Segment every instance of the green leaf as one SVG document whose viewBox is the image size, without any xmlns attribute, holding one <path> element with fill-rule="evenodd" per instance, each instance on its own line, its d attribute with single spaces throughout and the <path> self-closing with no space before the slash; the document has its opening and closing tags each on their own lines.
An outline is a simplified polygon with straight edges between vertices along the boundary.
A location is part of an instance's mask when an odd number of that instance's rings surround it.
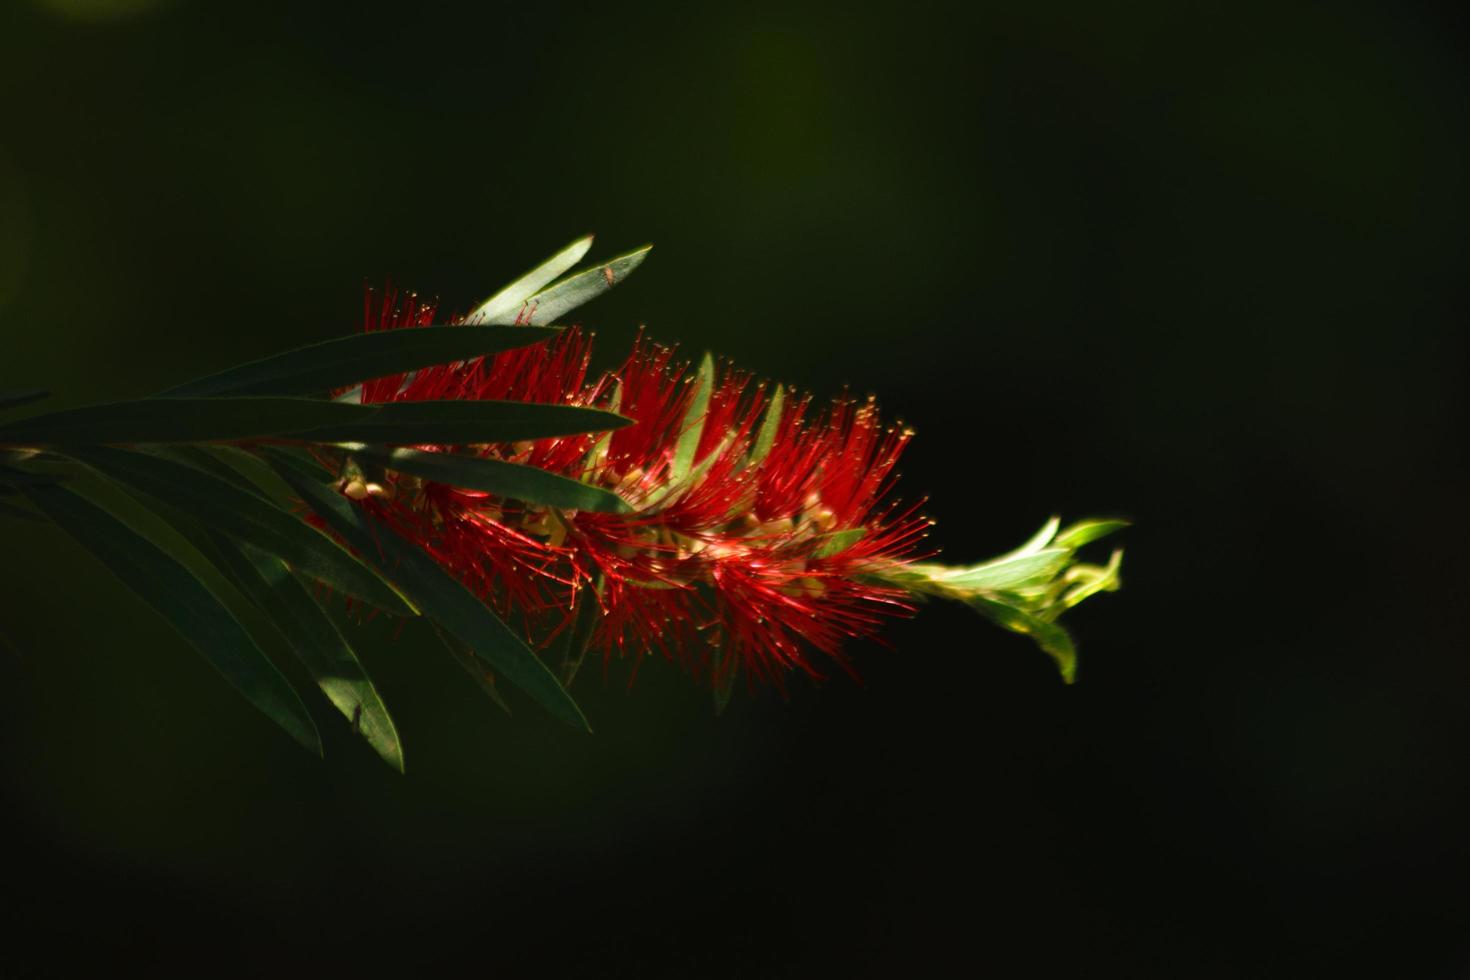
<svg viewBox="0 0 1470 980">
<path fill-rule="evenodd" d="M 939 566 L 915 565 L 910 569 L 940 568 L 933 577 L 949 588 L 972 590 L 1002 590 L 1019 588 L 1052 578 L 1070 561 L 1072 553 L 1069 549 L 1049 548 L 1014 557 L 1004 558 L 977 565 L 950 569 Z"/>
<path fill-rule="evenodd" d="M 159 454 L 172 458 L 209 473 L 229 483 L 263 496 L 262 491 L 249 482 L 241 479 L 242 474 L 237 470 L 204 448 L 190 445 L 180 445 L 161 450 Z"/>
<path fill-rule="evenodd" d="M 594 235 L 587 235 L 569 245 L 535 268 L 495 294 L 466 316 L 464 322 L 469 325 L 485 323 L 503 323 L 506 316 L 513 316 L 521 308 L 524 301 L 577 264 L 591 247 Z"/>
<path fill-rule="evenodd" d="M 712 692 L 716 716 L 722 715 L 727 708 L 732 697 L 735 684 L 739 671 L 739 659 L 732 660 L 729 667 L 722 672 L 724 653 L 722 647 L 716 646 L 712 651 L 711 674 L 714 681 Z"/>
<path fill-rule="evenodd" d="M 630 424 L 632 420 L 610 412 L 583 407 L 494 400 L 445 400 L 389 403 L 376 408 L 377 415 L 351 424 L 335 425 L 297 433 L 294 438 L 318 442 L 384 443 L 397 445 L 452 444 L 465 445 L 541 439 L 614 429 Z"/>
<path fill-rule="evenodd" d="M 784 405 L 784 388 L 777 384 L 767 407 L 750 459 L 750 465 L 758 465 L 766 459 L 770 452 L 778 432 Z"/>
<path fill-rule="evenodd" d="M 208 526 L 279 557 L 298 572 L 387 611 L 407 615 L 416 613 L 412 605 L 384 578 L 323 533 L 281 509 L 247 486 L 243 478 L 232 482 L 185 464 L 139 452 L 101 447 L 71 450 L 71 456 L 104 476 L 127 485 L 180 510 Z"/>
<path fill-rule="evenodd" d="M 623 499 L 611 492 L 531 466 L 461 454 L 428 452 L 405 448 L 390 450 L 367 447 L 352 450 L 352 454 L 383 467 L 423 479 L 459 487 L 491 493 L 503 497 L 561 508 L 612 513 L 627 513 L 632 509 Z"/>
<path fill-rule="evenodd" d="M 209 546 L 203 553 L 266 615 L 316 681 L 323 693 L 385 762 L 400 772 L 404 771 L 403 751 L 393 720 L 355 652 L 319 603 L 279 558 L 238 543 L 217 532 L 205 530 Z"/>
<path fill-rule="evenodd" d="M 1120 570 L 1123 553 L 1122 549 L 1113 550 L 1107 566 L 1078 565 L 1068 571 L 1067 578 L 1073 583 L 1056 603 L 1055 611 L 1050 612 L 1051 619 L 1095 594 L 1105 591 L 1117 591 L 1121 586 Z"/>
<path fill-rule="evenodd" d="M 1113 519 L 1105 520 L 1086 520 L 1078 522 L 1057 534 L 1053 544 L 1057 547 L 1078 548 L 1129 526 L 1129 521 Z"/>
<path fill-rule="evenodd" d="M 33 512 L 5 501 L 0 501 L 0 516 L 37 523 L 44 523 L 44 518 Z"/>
<path fill-rule="evenodd" d="M 366 380 L 393 375 L 433 365 L 475 358 L 550 339 L 560 332 L 551 328 L 518 329 L 495 327 L 433 326 L 384 330 L 339 338 L 291 350 L 191 381 L 162 393 L 161 397 L 191 397 L 221 395 L 316 395 Z"/>
<path fill-rule="evenodd" d="M 1006 629 L 1031 637 L 1043 651 L 1053 657 L 1065 683 L 1072 684 L 1075 680 L 1077 665 L 1077 655 L 1074 643 L 1066 630 L 1054 623 L 1048 623 L 1022 610 L 999 601 L 973 595 L 966 600 L 971 607 Z"/>
<path fill-rule="evenodd" d="M 513 712 L 499 690 L 494 673 L 486 669 L 483 663 L 476 657 L 471 649 L 435 623 L 431 623 L 441 642 L 452 657 L 466 672 L 486 696 L 509 716 Z"/>
<path fill-rule="evenodd" d="M 417 545 L 369 515 L 336 492 L 305 475 L 297 462 L 267 447 L 263 454 L 306 503 L 355 549 L 391 576 L 431 619 L 470 648 L 480 660 L 566 722 L 590 732 L 590 726 L 570 695 L 526 644 L 500 617 Z"/>
<path fill-rule="evenodd" d="M 295 691 L 216 595 L 179 562 L 113 515 L 62 486 L 35 486 L 26 487 L 25 493 L 34 504 L 158 612 L 245 696 L 307 749 L 320 756 L 322 751 L 317 728 Z"/>
<path fill-rule="evenodd" d="M 508 309 L 492 317 L 486 316 L 482 322 L 505 325 L 545 325 L 553 323 L 561 316 L 606 292 L 632 272 L 646 257 L 652 246 L 650 245 L 563 280 L 521 301 L 513 310 Z"/>
<path fill-rule="evenodd" d="M 61 480 L 58 476 L 50 474 L 35 474 L 0 465 L 0 483 L 15 488 L 22 488 L 29 486 L 55 484 Z"/>
<path fill-rule="evenodd" d="M 682 484 L 692 473 L 695 463 L 695 459 L 705 426 L 711 396 L 714 384 L 715 364 L 711 354 L 706 353 L 702 359 L 695 377 L 693 391 L 675 448 L 675 454 L 670 471 L 668 485 L 675 486 Z"/>
<path fill-rule="evenodd" d="M 371 420 L 379 409 L 329 401 L 268 397 L 206 399 L 158 399 L 129 401 L 84 407 L 37 416 L 0 426 L 0 443 L 31 445 L 195 442 L 232 440 L 287 434 L 309 429 Z"/>
<path fill-rule="evenodd" d="M 602 579 L 599 575 L 594 585 L 584 587 L 576 599 L 572 623 L 566 630 L 562 639 L 557 645 L 558 659 L 560 663 L 559 676 L 563 686 L 569 688 L 578 674 L 587 654 L 597 621 L 599 609 L 598 597 L 602 587 Z"/>
<path fill-rule="evenodd" d="M 9 409 L 23 406 L 48 397 L 52 393 L 43 389 L 11 389 L 7 390 L 0 390 L 0 409 Z"/>
<path fill-rule="evenodd" d="M 831 557 L 844 551 L 865 536 L 867 528 L 857 527 L 828 533 L 821 536 L 821 541 L 815 553 L 815 557 L 820 558 Z"/>
<path fill-rule="evenodd" d="M 994 564 L 1030 555 L 1042 549 L 1052 542 L 1060 525 L 1060 518 L 1053 515 L 1034 536 L 1019 548 L 997 557 L 987 564 Z"/>
<path fill-rule="evenodd" d="M 612 432 L 604 432 L 597 439 L 586 457 L 583 473 L 584 477 L 590 476 L 611 450 Z M 608 407 L 611 412 L 618 413 L 621 407 L 622 385 L 620 379 L 612 378 L 612 390 Z"/>
</svg>

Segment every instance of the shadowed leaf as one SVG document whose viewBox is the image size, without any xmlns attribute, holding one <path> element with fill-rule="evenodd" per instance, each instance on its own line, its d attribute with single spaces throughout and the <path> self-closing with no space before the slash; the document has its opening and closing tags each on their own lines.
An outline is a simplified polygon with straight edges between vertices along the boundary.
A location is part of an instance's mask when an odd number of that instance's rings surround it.
<svg viewBox="0 0 1470 980">
<path fill-rule="evenodd" d="M 337 590 L 391 612 L 412 616 L 414 609 L 385 579 L 326 535 L 278 507 L 246 485 L 243 477 L 232 482 L 182 463 L 139 452 L 101 447 L 72 450 L 73 457 L 101 474 L 175 507 L 208 526 L 277 556 L 301 574 L 318 580 Z"/>
<path fill-rule="evenodd" d="M 610 513 L 628 513 L 632 508 L 614 493 L 531 466 L 467 455 L 427 452 L 406 448 L 387 450 L 369 447 L 359 450 L 354 449 L 352 455 L 396 471 L 423 479 L 467 489 L 478 490 L 508 498 L 562 508 Z"/>
<path fill-rule="evenodd" d="M 48 397 L 50 392 L 43 389 L 11 389 L 7 390 L 0 390 L 0 409 L 9 409 L 23 406 Z"/>
<path fill-rule="evenodd" d="M 525 692 L 559 718 L 576 727 L 591 731 L 585 718 L 568 693 L 522 639 L 498 615 L 445 570 L 420 547 L 381 522 L 375 520 L 338 493 L 309 476 L 296 461 L 268 448 L 263 454 L 306 503 L 359 553 L 390 575 L 421 608 L 425 616 L 467 645 L 490 669 Z"/>
<path fill-rule="evenodd" d="M 83 407 L 33 417 L 0 426 L 0 443 L 35 445 L 192 442 L 234 440 L 277 435 L 373 418 L 377 408 L 308 399 L 263 397 L 207 399 L 160 399 L 129 401 Z"/>
<path fill-rule="evenodd" d="M 500 327 L 433 326 L 385 330 L 334 339 L 288 351 L 191 381 L 162 393 L 161 397 L 190 397 L 214 395 L 298 395 L 321 394 L 365 380 L 401 373 L 437 364 L 471 359 L 550 339 L 560 332 L 551 328 L 520 329 Z"/>
<path fill-rule="evenodd" d="M 216 595 L 182 564 L 113 515 L 62 486 L 30 486 L 24 491 L 34 504 L 158 612 L 245 696 L 305 748 L 320 756 L 322 749 L 316 726 L 295 691 Z"/>
<path fill-rule="evenodd" d="M 464 445 L 532 440 L 614 429 L 630 424 L 632 420 L 610 412 L 582 407 L 493 400 L 473 401 L 448 400 L 388 403 L 373 409 L 377 415 L 345 425 L 334 425 L 298 433 L 294 437 L 308 441 L 378 443 L 397 445 L 449 444 Z"/>
<path fill-rule="evenodd" d="M 431 624 L 440 640 L 453 659 L 463 668 L 481 690 L 508 716 L 512 714 L 511 708 L 499 690 L 493 672 L 487 670 L 483 662 L 476 657 L 471 649 L 437 624 Z"/>
<path fill-rule="evenodd" d="M 44 523 L 45 519 L 40 515 L 28 510 L 5 501 L 0 501 L 0 517 L 21 520 L 36 523 Z"/>
<path fill-rule="evenodd" d="M 217 532 L 205 530 L 209 546 L 203 553 L 266 615 L 316 681 L 323 693 L 385 762 L 400 772 L 404 771 L 403 751 L 393 720 L 352 647 L 319 604 L 279 558 L 238 543 Z"/>
</svg>

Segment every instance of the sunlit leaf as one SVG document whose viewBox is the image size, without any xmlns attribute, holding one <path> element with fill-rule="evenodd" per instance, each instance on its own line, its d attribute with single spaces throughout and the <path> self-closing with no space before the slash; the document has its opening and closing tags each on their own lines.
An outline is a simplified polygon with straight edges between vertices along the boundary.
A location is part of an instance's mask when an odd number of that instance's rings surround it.
<svg viewBox="0 0 1470 980">
<path fill-rule="evenodd" d="M 1060 518 L 1053 515 L 1036 534 L 1020 547 L 1012 551 L 997 557 L 987 564 L 995 564 L 1031 555 L 1052 543 L 1060 524 Z"/>
<path fill-rule="evenodd" d="M 777 384 L 766 407 L 764 417 L 749 460 L 752 465 L 758 465 L 768 457 L 778 432 L 784 405 L 784 388 Z"/>
<path fill-rule="evenodd" d="M 615 258 L 594 268 L 567 278 L 521 301 L 512 309 L 507 309 L 492 317 L 484 317 L 483 323 L 519 326 L 524 325 L 546 325 L 554 323 L 564 314 L 608 291 L 630 274 L 646 257 L 652 246 L 646 246 L 633 252 Z"/>
<path fill-rule="evenodd" d="M 1087 520 L 1075 523 L 1057 534 L 1053 544 L 1058 547 L 1077 548 L 1130 526 L 1128 521 L 1113 519 L 1104 520 Z"/>
<path fill-rule="evenodd" d="M 676 444 L 668 481 L 671 486 L 682 484 L 690 475 L 695 465 L 697 450 L 702 438 L 715 378 L 715 363 L 711 354 L 706 353 L 701 361 L 693 382 L 693 389 Z"/>
<path fill-rule="evenodd" d="M 1120 570 L 1123 552 L 1120 548 L 1113 552 L 1107 565 L 1103 567 L 1089 565 L 1073 567 L 1068 574 L 1075 582 L 1057 601 L 1055 615 L 1078 604 L 1093 595 L 1105 591 L 1117 591 L 1121 586 Z"/>
<path fill-rule="evenodd" d="M 465 324 L 502 323 L 505 317 L 512 316 L 521 308 L 524 301 L 577 264 L 591 247 L 593 236 L 587 235 L 569 245 L 538 266 L 492 296 L 465 317 Z"/>
<path fill-rule="evenodd" d="M 500 327 L 433 326 L 378 331 L 339 338 L 291 350 L 191 381 L 163 392 L 161 397 L 189 397 L 219 395 L 318 395 L 365 380 L 402 373 L 436 364 L 472 359 L 553 338 L 560 332 L 552 328 L 517 329 Z"/>
<path fill-rule="evenodd" d="M 112 571 L 120 580 L 156 610 L 245 696 L 307 749 L 320 756 L 322 748 L 316 726 L 295 691 L 217 596 L 182 564 L 113 515 L 62 486 L 33 486 L 24 490 L 30 501 Z"/>
<path fill-rule="evenodd" d="M 972 590 L 999 590 L 1019 588 L 1054 576 L 1070 561 L 1071 553 L 1068 549 L 1048 548 L 1030 553 L 967 567 L 945 568 L 940 566 L 914 565 L 910 569 L 942 568 L 932 575 L 950 588 Z"/>
</svg>

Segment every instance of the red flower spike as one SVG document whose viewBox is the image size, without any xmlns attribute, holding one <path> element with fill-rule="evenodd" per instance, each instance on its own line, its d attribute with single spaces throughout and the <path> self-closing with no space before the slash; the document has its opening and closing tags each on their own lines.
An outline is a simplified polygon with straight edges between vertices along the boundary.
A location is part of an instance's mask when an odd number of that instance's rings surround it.
<svg viewBox="0 0 1470 980">
<path fill-rule="evenodd" d="M 930 523 L 910 508 L 885 505 L 894 466 L 912 433 L 881 424 L 874 403 L 841 399 L 817 415 L 809 397 L 785 400 L 766 456 L 753 460 L 758 431 L 774 399 L 747 374 L 722 366 L 716 373 L 703 418 L 688 418 L 697 382 L 671 349 L 639 338 L 625 364 L 589 382 L 591 338 L 571 327 L 554 340 L 485 357 L 370 381 L 362 386 L 363 403 L 449 399 L 499 399 L 613 408 L 637 423 L 613 432 L 508 444 L 417 447 L 527 464 L 615 491 L 634 508 L 628 515 L 559 510 L 387 472 L 382 488 L 359 503 L 417 541 L 461 581 L 504 614 L 519 617 L 543 646 L 570 627 L 578 602 L 595 601 L 601 614 L 590 644 L 606 656 L 654 652 L 711 676 L 708 649 L 720 646 L 719 673 L 743 667 L 751 678 L 780 686 L 790 670 L 821 677 L 818 652 L 848 670 L 840 645 L 848 638 L 873 636 L 887 618 L 913 612 L 910 591 L 878 577 L 925 556 L 921 540 Z M 436 304 L 386 290 L 380 300 L 369 290 L 365 305 L 365 330 L 418 328 L 431 323 Z M 684 427 L 702 424 L 692 471 L 680 487 L 669 483 Z"/>
</svg>

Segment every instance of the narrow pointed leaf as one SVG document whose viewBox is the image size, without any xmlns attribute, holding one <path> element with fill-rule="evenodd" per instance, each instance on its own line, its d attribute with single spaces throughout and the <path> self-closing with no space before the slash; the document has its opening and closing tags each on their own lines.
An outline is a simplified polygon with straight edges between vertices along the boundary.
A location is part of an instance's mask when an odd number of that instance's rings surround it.
<svg viewBox="0 0 1470 980">
<path fill-rule="evenodd" d="M 770 452 L 778 432 L 784 405 L 784 388 L 777 384 L 765 412 L 750 459 L 751 465 L 758 465 L 766 459 Z"/>
<path fill-rule="evenodd" d="M 502 497 L 561 508 L 612 513 L 628 513 L 632 508 L 614 493 L 531 466 L 461 454 L 429 452 L 406 448 L 389 450 L 368 447 L 353 451 L 353 456 L 408 475 L 458 487 L 492 493 Z"/>
<path fill-rule="evenodd" d="M 594 236 L 588 235 L 569 245 L 535 268 L 499 291 L 465 317 L 465 324 L 502 323 L 506 316 L 513 316 L 521 308 L 524 301 L 576 265 L 590 249 Z"/>
<path fill-rule="evenodd" d="M 816 558 L 831 557 L 844 551 L 865 536 L 867 528 L 857 527 L 834 532 L 824 535 L 815 553 Z"/>
<path fill-rule="evenodd" d="M 307 749 L 321 756 L 320 738 L 315 725 L 296 692 L 216 595 L 182 564 L 113 515 L 62 486 L 31 486 L 24 490 L 33 503 L 158 612 L 246 697 Z"/>
<path fill-rule="evenodd" d="M 1072 559 L 1070 549 L 1050 548 L 1015 557 L 1005 558 L 974 566 L 946 569 L 935 576 L 945 585 L 952 588 L 970 590 L 1000 590 L 1018 588 L 1049 579 L 1058 573 Z"/>
<path fill-rule="evenodd" d="M 279 557 L 298 572 L 387 611 L 408 615 L 414 614 L 414 607 L 384 578 L 323 533 L 244 486 L 244 479 L 232 482 L 182 463 L 135 451 L 98 447 L 72 450 L 73 457 L 108 478 L 124 484 L 176 508 L 212 528 Z"/>
<path fill-rule="evenodd" d="M 557 647 L 556 656 L 560 664 L 559 675 L 563 686 L 569 688 L 578 674 L 585 660 L 595 628 L 599 610 L 598 595 L 602 586 L 602 580 L 599 575 L 595 585 L 585 589 L 576 601 L 574 618 Z"/>
<path fill-rule="evenodd" d="M 670 471 L 669 482 L 671 486 L 683 483 L 693 470 L 698 447 L 702 438 L 714 383 L 715 366 L 712 354 L 706 353 L 701 361 L 695 377 L 693 391 L 684 419 L 680 435 L 675 446 L 675 455 Z"/>
<path fill-rule="evenodd" d="M 971 607 L 1006 629 L 1031 637 L 1038 646 L 1055 660 L 1065 683 L 1072 684 L 1075 680 L 1077 665 L 1077 654 L 1072 639 L 1065 629 L 1054 623 L 1047 623 L 1024 611 L 1001 602 L 979 597 L 972 597 L 967 601 Z"/>
<path fill-rule="evenodd" d="M 714 681 L 712 692 L 716 716 L 722 715 L 727 708 L 732 697 L 739 670 L 739 658 L 734 658 L 726 669 L 723 660 L 725 654 L 721 647 L 716 647 L 713 652 L 711 670 Z"/>
<path fill-rule="evenodd" d="M 470 648 L 436 624 L 431 624 L 442 643 L 451 656 L 466 672 L 485 695 L 507 715 L 513 715 L 510 706 L 499 690 L 494 673 L 486 669 L 485 665 L 474 654 Z"/>
<path fill-rule="evenodd" d="M 610 449 L 612 436 L 611 432 L 604 432 L 595 442 L 587 457 L 583 476 L 589 476 L 604 459 Z M 609 403 L 609 410 L 616 414 L 620 411 L 622 390 L 621 381 L 615 378 L 612 383 L 612 391 Z"/>
<path fill-rule="evenodd" d="M 1110 520 L 1088 520 L 1079 522 L 1058 533 L 1053 543 L 1057 547 L 1077 548 L 1130 526 L 1128 521 L 1112 519 Z"/>
<path fill-rule="evenodd" d="M 0 390 L 0 409 L 9 409 L 23 406 L 48 397 L 52 393 L 43 389 L 11 389 L 7 390 Z"/>
<path fill-rule="evenodd" d="M 263 397 L 206 399 L 158 399 L 130 401 L 83 407 L 33 417 L 0 426 L 0 443 L 31 445 L 198 442 L 230 440 L 286 434 L 320 427 L 373 419 L 378 409 L 321 400 Z"/>
<path fill-rule="evenodd" d="M 181 445 L 160 451 L 166 456 L 180 461 L 211 474 L 229 483 L 263 496 L 262 492 L 247 481 L 242 480 L 239 472 L 209 451 L 197 446 Z"/>
<path fill-rule="evenodd" d="M 5 501 L 0 501 L 0 517 L 36 523 L 44 523 L 45 519 L 40 515 L 28 510 Z"/>
<path fill-rule="evenodd" d="M 338 493 L 305 475 L 297 462 L 266 449 L 266 458 L 276 465 L 277 471 L 320 517 L 362 555 L 390 575 L 420 607 L 425 615 L 471 648 L 475 655 L 509 682 L 516 685 L 558 717 L 576 727 L 591 731 L 584 716 L 565 689 L 522 639 L 495 612 L 448 573 L 420 547 L 385 524 L 375 520 Z"/>
<path fill-rule="evenodd" d="M 989 564 L 997 563 L 1030 555 L 1044 548 L 1052 542 L 1060 525 L 1060 517 L 1052 516 L 1035 535 L 1019 548 L 993 559 Z"/>
<path fill-rule="evenodd" d="M 321 606 L 279 558 L 238 543 L 217 532 L 205 530 L 211 547 L 204 554 L 229 576 L 232 582 L 268 617 L 315 680 L 324 694 L 386 763 L 399 771 L 404 771 L 403 751 L 394 722 L 356 653 Z"/>
<path fill-rule="evenodd" d="M 403 373 L 436 364 L 466 360 L 550 339 L 560 332 L 553 328 L 520 329 L 492 327 L 433 326 L 378 331 L 339 338 L 291 350 L 191 381 L 163 392 L 161 397 L 192 397 L 222 395 L 301 395 L 320 394 L 366 380 Z"/>
<path fill-rule="evenodd" d="M 50 474 L 36 474 L 0 465 L 0 483 L 15 488 L 38 485 L 49 485 L 60 482 L 60 477 Z"/>
<path fill-rule="evenodd" d="M 1117 549 L 1112 554 L 1106 567 L 1088 566 L 1080 566 L 1070 571 L 1074 573 L 1081 571 L 1085 572 L 1077 583 L 1067 590 L 1057 602 L 1052 618 L 1064 611 L 1075 606 L 1091 596 L 1104 591 L 1117 591 L 1121 586 L 1120 571 L 1123 554 L 1122 549 Z"/>
<path fill-rule="evenodd" d="M 516 325 L 546 325 L 554 323 L 564 314 L 607 292 L 629 275 L 646 257 L 652 246 L 645 247 L 563 280 L 521 301 L 514 309 L 504 311 L 493 317 L 486 317 L 483 322 L 491 324 Z"/>
<path fill-rule="evenodd" d="M 630 424 L 632 420 L 610 412 L 576 406 L 489 400 L 446 400 L 388 403 L 375 409 L 377 415 L 351 424 L 331 426 L 298 433 L 294 437 L 308 441 L 378 443 L 397 445 L 451 444 L 464 445 L 541 439 L 614 429 Z"/>
</svg>

